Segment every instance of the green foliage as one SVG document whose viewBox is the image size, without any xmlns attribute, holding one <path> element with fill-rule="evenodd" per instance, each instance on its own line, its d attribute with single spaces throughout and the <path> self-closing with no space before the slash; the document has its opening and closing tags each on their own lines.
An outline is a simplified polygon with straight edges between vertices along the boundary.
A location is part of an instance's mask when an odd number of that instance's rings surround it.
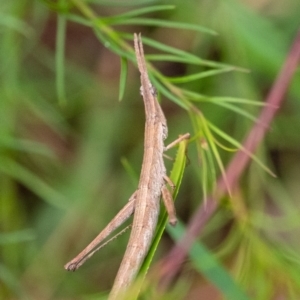
<svg viewBox="0 0 300 300">
<path fill-rule="evenodd" d="M 203 244 L 199 243 L 194 243 L 191 248 L 189 252 L 190 257 L 197 270 L 201 273 L 217 287 L 221 291 L 223 295 L 229 299 L 244 300 L 250 299 L 240 287 L 233 280 L 230 275 L 210 252 L 206 248 Z M 168 227 L 168 231 L 175 241 L 179 241 L 183 237 L 185 230 L 184 226 L 182 224 L 178 224 L 177 228 Z"/>
<path fill-rule="evenodd" d="M 39 1 L 5 1 L 0 4 L 0 206 L 0 299 L 105 299 L 117 270 L 126 246 L 128 235 L 124 235 L 104 248 L 76 273 L 67 273 L 62 266 L 81 250 L 109 221 L 124 204 L 136 188 L 143 150 L 144 109 L 139 94 L 139 80 L 133 48 L 133 32 L 141 32 L 151 80 L 157 89 L 169 126 L 169 141 L 186 132 L 191 132 L 187 155 L 185 142 L 179 146 L 174 164 L 167 164 L 176 187 L 175 193 L 178 218 L 187 222 L 199 205 L 205 205 L 205 198 L 215 191 L 216 183 L 221 177 L 229 188 L 225 172 L 229 162 L 240 148 L 254 161 L 236 184 L 236 189 L 227 191 L 231 196 L 218 199 L 219 208 L 206 223 L 200 238 L 190 251 L 184 270 L 166 293 L 156 294 L 156 284 L 151 271 L 156 259 L 163 257 L 168 250 L 168 241 L 163 234 L 167 218 L 163 208 L 154 242 L 141 272 L 143 277 L 142 299 L 175 299 L 176 295 L 182 299 L 204 293 L 208 284 L 211 292 L 210 299 L 274 299 L 278 297 L 298 299 L 300 293 L 299 246 L 299 148 L 299 73 L 295 76 L 283 107 L 278 108 L 279 113 L 273 122 L 268 135 L 255 153 L 249 152 L 243 145 L 244 138 L 257 122 L 263 127 L 265 120 L 258 120 L 259 111 L 265 107 L 264 100 L 278 73 L 296 34 L 299 17 L 299 1 L 293 0 L 261 7 L 244 5 L 235 0 L 219 1 L 176 1 L 170 5 L 157 1 L 124 1 L 43 0 Z M 181 221 L 179 227 L 166 229 L 175 242 L 184 230 Z"/>
</svg>

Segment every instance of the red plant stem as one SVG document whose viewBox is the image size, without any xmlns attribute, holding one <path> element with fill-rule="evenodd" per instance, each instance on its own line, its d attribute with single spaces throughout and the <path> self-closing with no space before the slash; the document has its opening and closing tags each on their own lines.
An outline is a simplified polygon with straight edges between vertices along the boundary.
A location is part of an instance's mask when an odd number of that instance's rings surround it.
<svg viewBox="0 0 300 300">
<path fill-rule="evenodd" d="M 258 121 L 253 127 L 242 145 L 252 154 L 264 137 L 277 111 L 281 107 L 286 92 L 299 63 L 300 59 L 300 31 L 299 31 L 279 75 L 276 80 L 266 99 L 267 105 L 263 107 Z M 219 202 L 213 196 L 209 196 L 198 209 L 194 214 L 189 223 L 184 237 L 178 242 L 164 259 L 160 262 L 160 273 L 162 286 L 168 285 L 180 270 L 187 253 L 196 237 L 200 235 L 206 223 L 212 216 L 216 210 Z M 240 149 L 229 164 L 226 170 L 226 176 L 228 183 L 229 189 L 233 191 L 241 175 L 250 161 L 250 157 Z M 223 196 L 228 192 L 224 183 L 223 178 L 219 178 L 217 185 L 217 194 L 219 198 Z M 264 124 L 267 126 L 260 126 Z"/>
</svg>

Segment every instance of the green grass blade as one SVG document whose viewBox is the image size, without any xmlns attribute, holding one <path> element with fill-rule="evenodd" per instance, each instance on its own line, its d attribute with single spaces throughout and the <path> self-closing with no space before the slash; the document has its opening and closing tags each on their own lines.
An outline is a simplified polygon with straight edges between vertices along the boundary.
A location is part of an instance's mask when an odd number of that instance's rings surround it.
<svg viewBox="0 0 300 300">
<path fill-rule="evenodd" d="M 195 134 L 194 138 L 196 143 L 195 143 L 197 148 L 198 158 L 201 164 L 201 174 L 202 178 L 201 179 L 201 183 L 203 194 L 203 198 L 205 199 L 207 198 L 208 188 L 208 179 L 209 171 L 212 169 L 208 167 L 208 164 L 204 150 L 201 144 L 201 139 L 205 137 L 203 137 L 203 133 L 199 127 L 198 123 L 198 117 L 193 114 L 193 113 L 189 112 L 189 114 Z"/>
<path fill-rule="evenodd" d="M 248 72 L 248 70 L 247 69 L 234 66 L 231 65 L 218 63 L 207 60 L 204 60 L 198 57 L 194 56 L 183 56 L 181 52 L 181 55 L 163 54 L 147 54 L 146 56 L 148 60 L 155 61 L 168 61 L 181 63 L 186 64 L 191 64 L 195 65 L 211 67 L 213 68 L 230 69 L 235 71 L 244 72 Z M 125 38 L 128 38 L 127 34 Z"/>
<path fill-rule="evenodd" d="M 147 60 L 152 61 L 162 61 L 167 62 L 165 61 L 176 62 L 186 64 L 203 65 L 199 62 L 197 63 L 194 58 L 192 59 L 189 57 L 184 57 L 175 55 L 167 54 L 147 54 Z"/>
<path fill-rule="evenodd" d="M 217 103 L 213 102 L 216 104 L 234 112 L 243 116 L 247 118 L 255 123 L 259 120 L 256 117 L 249 113 L 244 109 L 238 107 L 229 103 L 223 102 L 219 102 Z M 263 124 L 262 125 L 263 127 Z"/>
<path fill-rule="evenodd" d="M 202 274 L 218 288 L 227 299 L 234 300 L 251 300 L 245 293 L 239 285 L 235 282 L 231 276 L 218 261 L 215 257 L 202 243 L 198 242 L 194 242 L 192 246 L 189 251 L 189 256 L 193 264 L 198 272 Z M 179 241 L 185 233 L 185 228 L 180 221 L 175 227 L 167 226 L 167 230 L 170 235 L 175 241 Z"/>
<path fill-rule="evenodd" d="M 33 173 L 28 170 L 16 162 L 7 158 L 6 157 L 4 161 L 3 158 L 0 164 L 0 172 L 6 175 L 11 177 L 20 182 L 26 187 L 32 191 L 49 204 L 56 207 L 61 208 L 67 209 L 69 206 L 65 197 L 50 186 Z"/>
<path fill-rule="evenodd" d="M 33 230 L 29 229 L 23 229 L 23 230 L 11 232 L 0 233 L 0 245 L 15 243 L 25 242 L 27 241 L 31 241 L 35 239 L 35 235 Z"/>
<path fill-rule="evenodd" d="M 5 136 L 1 136 L 3 137 L 0 137 L 0 143 L 1 147 L 6 148 L 10 150 L 18 151 L 22 152 L 31 153 L 42 155 L 50 158 L 54 158 L 54 152 L 48 147 L 41 143 L 25 139 L 13 138 Z"/>
<path fill-rule="evenodd" d="M 121 19 L 113 20 L 112 25 L 141 25 L 154 26 L 166 28 L 172 28 L 188 30 L 192 30 L 213 35 L 217 35 L 217 33 L 216 32 L 212 30 L 198 25 L 185 23 L 181 22 L 174 22 L 156 19 L 146 18 L 139 18 L 129 19 L 125 18 L 127 19 Z"/>
<path fill-rule="evenodd" d="M 220 102 L 231 103 L 243 104 L 247 105 L 258 106 L 268 106 L 273 107 L 275 106 L 269 105 L 264 102 L 253 100 L 243 98 L 229 97 L 211 97 L 205 96 L 195 92 L 184 89 L 182 89 L 183 93 L 192 101 L 204 102 L 208 102 L 216 104 L 219 104 Z"/>
<path fill-rule="evenodd" d="M 185 83 L 197 80 L 204 78 L 210 77 L 211 76 L 215 76 L 224 73 L 230 72 L 236 69 L 233 67 L 229 67 L 231 68 L 227 68 L 212 70 L 201 72 L 194 74 L 189 75 L 180 77 L 166 77 L 169 82 L 178 83 Z"/>
<path fill-rule="evenodd" d="M 226 187 L 229 195 L 231 196 L 231 192 L 230 187 L 227 180 L 225 170 L 224 165 L 222 161 L 221 157 L 215 143 L 213 135 L 210 130 L 207 120 L 202 116 L 201 117 L 200 115 L 199 120 L 201 123 L 205 138 L 209 145 L 216 162 L 220 170 Z"/>
<path fill-rule="evenodd" d="M 202 63 L 206 62 L 195 55 L 194 55 L 185 51 L 172 47 L 159 42 L 152 39 L 150 39 L 146 37 L 142 37 L 143 44 L 145 45 L 145 44 L 150 46 L 156 49 L 169 53 L 176 55 L 179 57 L 188 58 L 196 63 Z M 216 63 L 211 63 L 214 65 L 216 65 Z"/>
<path fill-rule="evenodd" d="M 57 18 L 57 23 L 56 44 L 56 55 L 55 53 L 56 59 L 56 86 L 59 104 L 61 105 L 65 105 L 66 103 L 65 82 L 65 46 L 66 24 L 66 17 L 63 15 L 58 15 Z"/>
<path fill-rule="evenodd" d="M 88 0 L 89 3 L 95 3 L 104 6 L 108 6 L 110 7 L 117 6 L 118 8 L 123 6 L 124 7 L 134 6 L 138 5 L 139 6 L 148 4 L 147 5 L 154 3 L 152 2 L 157 2 L 157 0 L 117 0 Z"/>
<path fill-rule="evenodd" d="M 105 20 L 110 20 L 110 21 L 123 19 L 127 19 L 135 17 L 140 15 L 157 11 L 170 10 L 174 9 L 176 7 L 173 5 L 155 5 L 157 6 L 152 6 L 138 9 L 134 10 L 118 15 L 111 17 L 105 18 Z"/>
<path fill-rule="evenodd" d="M 242 98 L 226 97 L 213 97 L 209 98 L 209 101 L 216 103 L 223 102 L 232 103 L 236 103 L 249 105 L 256 106 L 266 106 L 267 104 L 267 103 L 259 101 L 247 99 Z M 270 106 L 269 104 L 268 106 Z"/>
<path fill-rule="evenodd" d="M 34 32 L 33 28 L 30 27 L 27 23 L 22 21 L 23 20 L 18 19 L 15 17 L 8 14 L 0 13 L 0 27 L 4 26 L 16 31 L 23 35 L 27 37 L 30 37 Z"/>
<path fill-rule="evenodd" d="M 110 17 L 102 18 L 102 20 L 108 24 L 112 24 L 119 21 L 124 20 L 135 17 L 140 15 L 157 11 L 170 10 L 174 9 L 176 7 L 172 5 L 158 5 L 156 6 L 147 7 L 143 8 L 134 10 L 118 15 L 117 15 Z M 68 14 L 68 19 L 86 26 L 91 26 L 93 23 L 80 16 L 73 14 Z"/>
<path fill-rule="evenodd" d="M 128 71 L 128 62 L 126 58 L 122 57 L 121 58 L 121 69 L 120 76 L 119 93 L 119 100 L 120 102 L 123 98 L 125 92 L 126 82 Z"/>
<path fill-rule="evenodd" d="M 79 16 L 74 14 L 69 14 L 66 16 L 67 20 L 71 21 L 75 23 L 89 27 L 92 27 L 93 23 L 87 19 L 82 17 L 83 16 Z"/>
<path fill-rule="evenodd" d="M 172 47 L 148 38 L 146 37 L 142 37 L 142 40 L 144 45 L 146 44 L 156 49 L 158 49 L 162 51 L 176 55 L 181 58 L 184 59 L 189 59 L 191 64 L 196 64 L 208 67 L 217 68 L 228 68 L 233 66 L 226 64 L 224 64 L 212 61 L 202 59 L 197 56 L 185 51 Z M 132 39 L 132 36 L 127 34 L 123 34 L 124 37 Z M 246 69 L 234 67 L 237 69 L 235 70 L 247 71 Z"/>
<path fill-rule="evenodd" d="M 204 129 L 204 125 L 202 123 L 202 119 L 198 116 L 194 117 L 191 113 L 190 115 L 193 120 L 194 129 L 196 133 L 197 139 L 196 143 L 201 160 L 202 167 L 201 169 L 202 181 L 201 179 L 204 198 L 205 200 L 206 198 L 208 190 L 212 190 L 213 185 L 215 184 L 217 175 L 216 168 L 214 163 L 214 159 L 213 152 L 209 150 L 208 146 L 202 144 L 204 143 L 208 144 L 209 137 Z"/>
<path fill-rule="evenodd" d="M 266 166 L 253 154 L 243 147 L 243 145 L 236 140 L 231 137 L 224 132 L 222 131 L 211 123 L 207 121 L 207 123 L 211 130 L 213 131 L 225 140 L 227 141 L 236 147 L 240 149 L 246 154 L 254 161 L 263 169 L 272 176 L 275 177 L 277 176 Z"/>
</svg>

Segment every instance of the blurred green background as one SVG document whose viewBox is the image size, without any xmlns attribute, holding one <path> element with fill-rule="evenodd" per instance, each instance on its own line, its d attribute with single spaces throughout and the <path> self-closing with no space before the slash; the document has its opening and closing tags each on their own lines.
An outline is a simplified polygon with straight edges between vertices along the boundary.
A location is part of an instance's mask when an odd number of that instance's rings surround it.
<svg viewBox="0 0 300 300">
<path fill-rule="evenodd" d="M 126 202 L 136 188 L 143 154 L 144 110 L 139 93 L 139 75 L 133 63 L 132 40 L 133 32 L 141 32 L 144 37 L 187 52 L 212 63 L 195 64 L 172 61 L 153 61 L 154 66 L 167 77 L 181 77 L 206 71 L 227 65 L 236 66 L 250 71 L 221 73 L 177 85 L 201 96 L 203 101 L 193 103 L 207 120 L 241 143 L 254 124 L 246 114 L 256 117 L 262 108 L 241 102 L 230 104 L 241 112 L 236 112 L 223 105 L 216 105 L 212 97 L 235 97 L 263 102 L 281 67 L 299 28 L 300 12 L 300 0 L 212 1 L 208 0 L 168 1 L 25 1 L 1 1 L 0 9 L 0 216 L 0 299 L 100 299 L 110 288 L 126 247 L 128 232 L 104 248 L 75 273 L 66 272 L 63 266 L 89 243 Z M 199 242 L 218 266 L 210 279 L 197 266 L 192 256 L 188 258 L 179 276 L 165 296 L 149 292 L 140 299 L 242 299 L 230 297 L 230 290 L 241 290 L 252 299 L 300 299 L 300 289 L 300 183 L 299 153 L 300 149 L 300 77 L 298 71 L 268 134 L 256 153 L 257 157 L 278 176 L 273 178 L 254 162 L 245 171 L 232 200 L 224 199 L 216 213 L 207 224 Z M 203 195 L 213 189 L 215 179 L 220 175 L 218 163 L 209 161 L 215 157 L 208 154 L 207 174 L 203 173 L 203 157 L 199 154 L 200 134 L 180 95 L 171 99 L 160 93 L 160 98 L 169 126 L 169 143 L 182 133 L 190 132 L 194 138 L 189 145 L 189 160 L 176 202 L 178 218 L 186 224 L 203 199 Z M 174 4 L 174 9 L 156 10 L 137 17 L 199 25 L 215 31 L 218 35 L 192 30 L 179 29 L 157 24 L 152 20 L 149 24 L 129 16 L 123 18 L 123 25 L 108 18 L 141 8 Z M 167 254 L 173 242 L 166 234 L 161 242 L 155 257 L 155 262 Z M 225 167 L 235 153 L 220 148 L 218 153 Z M 82 20 L 90 21 L 91 14 L 100 17 L 97 30 Z M 217 282 L 225 268 L 230 285 Z M 160 54 L 159 50 L 145 45 L 146 54 Z M 120 102 L 120 88 L 126 79 L 126 86 Z M 227 141 L 221 140 L 222 145 L 233 148 Z M 167 162 L 168 171 L 172 166 L 172 162 Z M 176 149 L 169 154 L 174 157 Z"/>
</svg>

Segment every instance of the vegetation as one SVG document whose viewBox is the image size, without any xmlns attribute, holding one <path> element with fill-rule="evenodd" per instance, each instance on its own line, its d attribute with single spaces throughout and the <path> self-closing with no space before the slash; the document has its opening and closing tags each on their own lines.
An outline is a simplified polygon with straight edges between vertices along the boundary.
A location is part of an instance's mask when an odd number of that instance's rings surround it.
<svg viewBox="0 0 300 300">
<path fill-rule="evenodd" d="M 0 299 L 106 299 L 128 241 L 128 231 L 105 247 L 75 273 L 67 273 L 62 266 L 86 246 L 126 202 L 137 185 L 143 152 L 144 108 L 139 95 L 139 75 L 136 67 L 132 41 L 134 32 L 142 32 L 151 80 L 157 89 L 169 126 L 169 143 L 180 134 L 190 132 L 192 137 L 185 156 L 185 144 L 167 154 L 175 159 L 166 163 L 176 186 L 177 212 L 180 223 L 161 237 L 166 222 L 163 210 L 156 238 L 141 273 L 143 284 L 140 299 L 298 299 L 300 292 L 299 240 L 300 222 L 299 186 L 300 104 L 299 72 L 295 74 L 297 43 L 294 52 L 290 52 L 293 43 L 300 40 L 298 30 L 300 2 L 296 0 L 284 1 L 253 1 L 247 5 L 237 0 L 211 1 L 161 1 L 41 0 L 37 1 L 5 1 L 0 4 L 0 58 L 1 62 L 0 105 Z M 197 238 L 187 255 L 174 246 L 187 229 L 193 231 Z M 289 67 L 280 71 L 284 62 L 289 59 Z M 246 142 L 250 132 L 256 139 Z"/>
</svg>

